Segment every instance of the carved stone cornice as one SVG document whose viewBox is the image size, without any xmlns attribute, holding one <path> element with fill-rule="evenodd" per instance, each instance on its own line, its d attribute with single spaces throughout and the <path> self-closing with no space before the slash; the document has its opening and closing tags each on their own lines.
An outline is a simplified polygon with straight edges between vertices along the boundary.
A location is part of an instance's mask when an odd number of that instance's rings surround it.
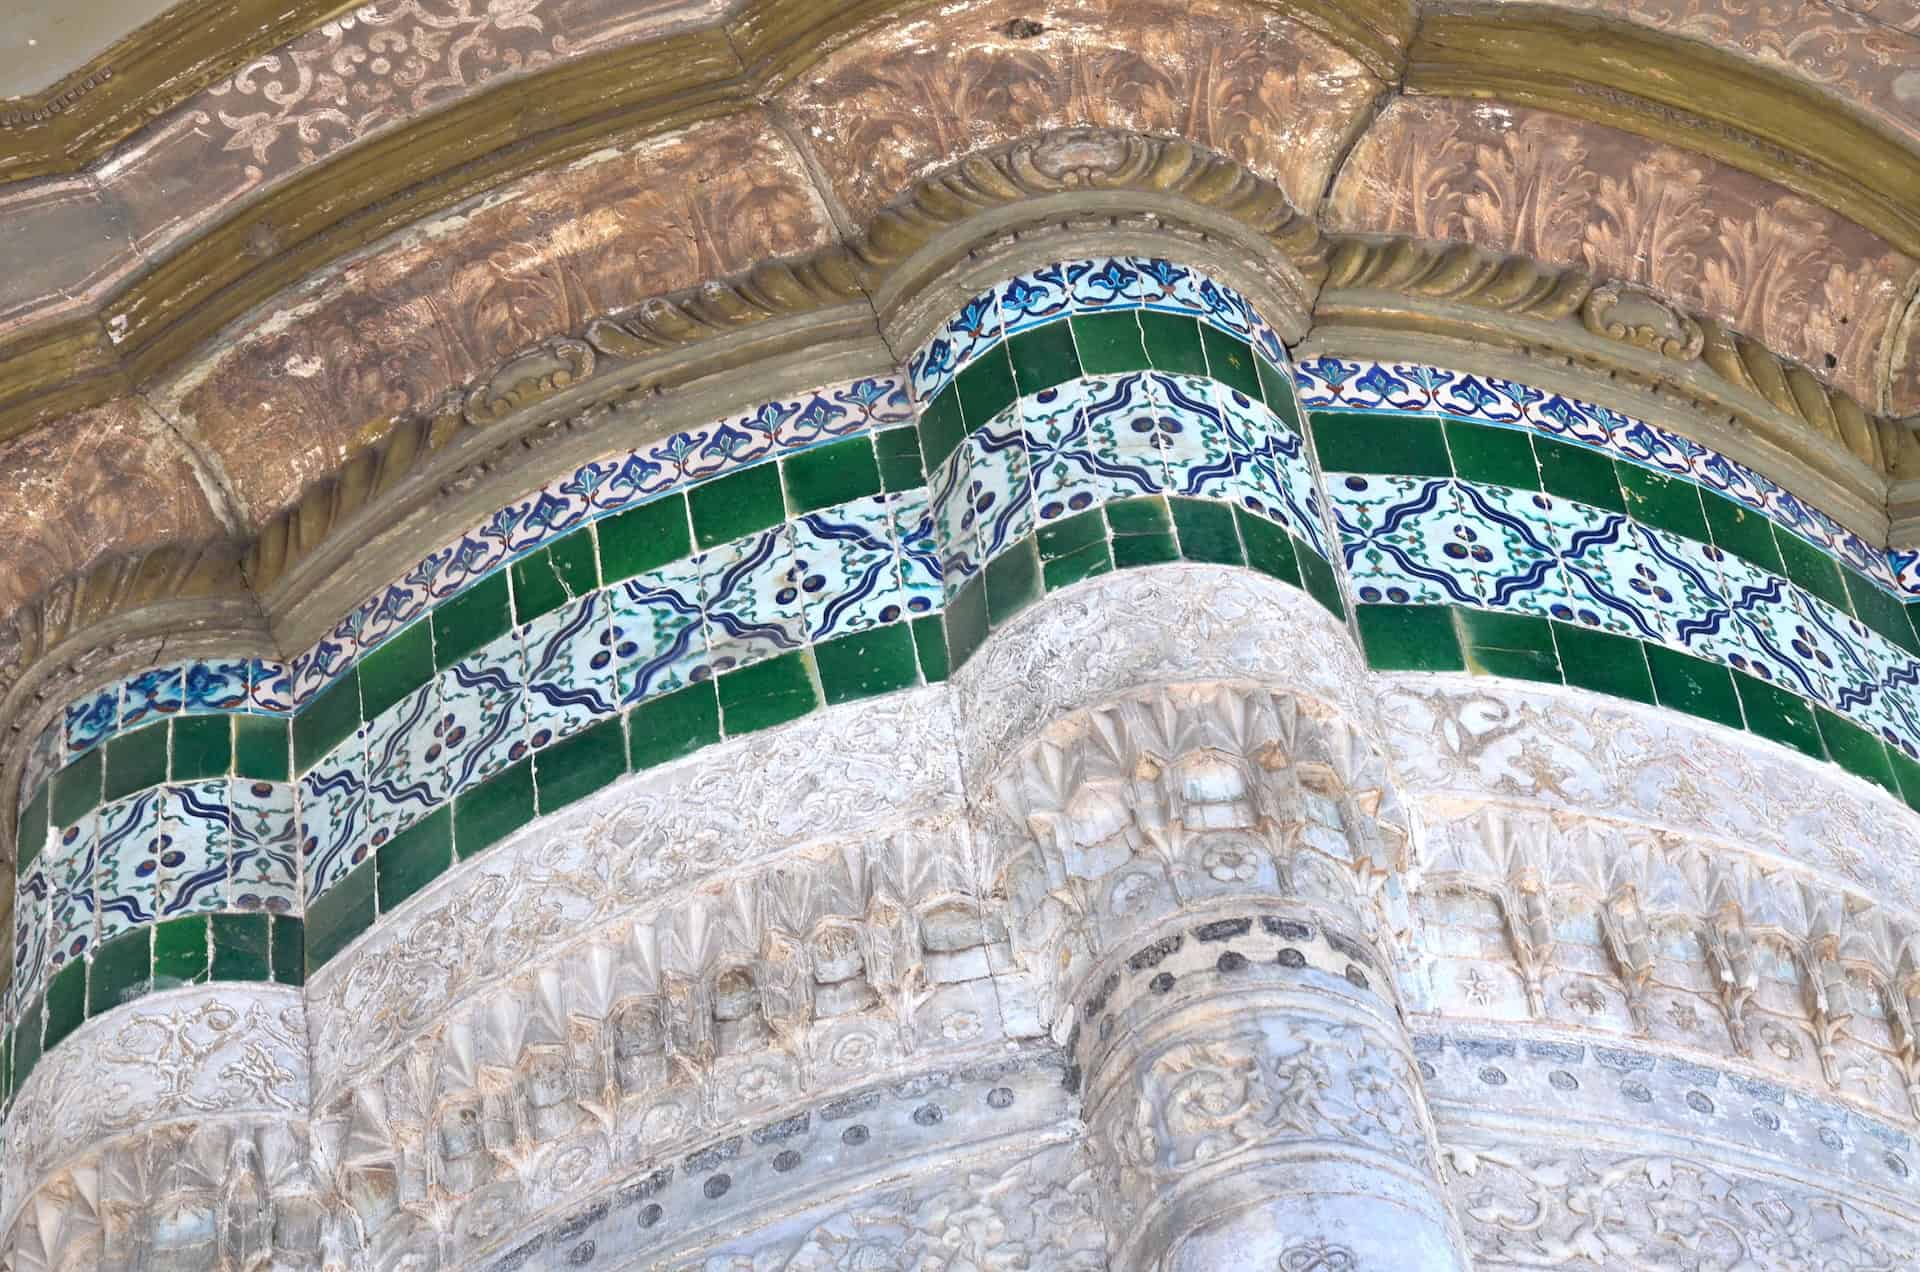
<svg viewBox="0 0 1920 1272">
<path fill-rule="evenodd" d="M 1534 106 L 1615 127 L 1707 155 L 1811 197 L 1879 235 L 1908 255 L 1920 254 L 1920 170 L 1909 147 L 1809 82 L 1693 39 L 1647 29 L 1634 23 L 1543 6 L 1446 3 L 1424 14 L 1409 53 L 1404 89 L 1410 93 L 1477 98 Z"/>
</svg>

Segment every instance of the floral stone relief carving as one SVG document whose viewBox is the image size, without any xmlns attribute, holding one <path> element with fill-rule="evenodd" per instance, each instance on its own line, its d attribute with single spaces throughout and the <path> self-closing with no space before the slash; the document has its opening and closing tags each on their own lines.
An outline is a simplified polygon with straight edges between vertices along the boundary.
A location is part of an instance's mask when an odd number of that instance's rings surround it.
<svg viewBox="0 0 1920 1272">
<path fill-rule="evenodd" d="M 1458 240 L 1639 283 L 1714 317 L 1811 367 L 1874 409 L 1907 414 L 1920 404 L 1904 387 L 1882 396 L 1891 368 L 1883 345 L 1902 314 L 1916 264 L 1861 227 L 1790 191 L 1702 156 L 1547 112 L 1451 99 L 1402 99 L 1384 110 L 1341 170 L 1328 210 L 1329 229 Z"/>
</svg>

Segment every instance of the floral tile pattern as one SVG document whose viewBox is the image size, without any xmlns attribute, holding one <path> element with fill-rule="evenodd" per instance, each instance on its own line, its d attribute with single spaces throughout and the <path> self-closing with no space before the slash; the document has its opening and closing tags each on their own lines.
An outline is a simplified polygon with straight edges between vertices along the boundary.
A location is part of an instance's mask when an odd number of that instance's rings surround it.
<svg viewBox="0 0 1920 1272">
<path fill-rule="evenodd" d="M 700 586 L 706 558 L 699 556 L 634 577 L 610 589 L 611 631 L 617 667 L 617 686 L 622 707 L 679 688 L 712 674 Z"/>
<path fill-rule="evenodd" d="M 227 779 L 218 778 L 164 787 L 163 810 L 165 845 L 161 856 L 158 887 L 159 915 L 164 918 L 187 913 L 218 910 L 225 907 L 229 852 L 231 847 Z"/>
<path fill-rule="evenodd" d="M 299 827 L 292 784 L 236 779 L 230 785 L 231 852 L 229 861 L 228 900 L 233 909 L 263 910 L 275 913 L 297 913 L 301 908 L 299 868 Z"/>
<path fill-rule="evenodd" d="M 467 658 L 454 664 L 436 679 L 441 712 L 431 731 L 432 741 L 423 756 L 442 779 L 435 796 L 441 802 L 482 783 L 524 756 L 528 747 L 526 667 L 518 630 L 509 632 Z M 303 823 L 309 816 L 303 801 Z"/>
<path fill-rule="evenodd" d="M 535 747 L 560 739 L 616 711 L 613 644 L 608 624 L 606 594 L 593 592 L 527 625 L 521 635 L 527 663 L 528 725 Z M 381 757 L 370 752 L 370 773 L 382 773 Z"/>
</svg>

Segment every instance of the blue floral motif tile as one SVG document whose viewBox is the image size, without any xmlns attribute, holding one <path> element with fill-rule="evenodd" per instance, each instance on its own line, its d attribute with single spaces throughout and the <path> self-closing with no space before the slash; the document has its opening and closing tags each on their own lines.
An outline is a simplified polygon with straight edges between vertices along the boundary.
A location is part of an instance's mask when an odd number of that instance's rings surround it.
<svg viewBox="0 0 1920 1272">
<path fill-rule="evenodd" d="M 189 712 L 231 712 L 244 710 L 247 706 L 249 665 L 247 659 L 194 661 L 185 665 L 185 710 Z"/>
<path fill-rule="evenodd" d="M 300 910 L 301 896 L 299 872 L 299 831 L 293 785 L 236 779 L 230 785 L 231 844 L 228 896 L 231 907 L 242 910 L 264 910 L 276 913 L 292 913 Z"/>
<path fill-rule="evenodd" d="M 449 668 L 436 679 L 442 712 L 433 732 L 440 753 L 426 752 L 430 764 L 443 761 L 441 799 L 448 799 L 483 782 L 522 758 L 528 750 L 526 671 L 519 631 L 510 631 Z"/>
<path fill-rule="evenodd" d="M 1152 373 L 1148 378 L 1152 395 L 1162 408 L 1161 425 L 1154 436 L 1161 453 L 1170 493 L 1205 498 L 1231 499 L 1235 464 L 1223 402 L 1234 391 L 1209 378 Z"/>
<path fill-rule="evenodd" d="M 358 645 L 359 654 L 363 656 L 426 611 L 430 599 L 429 582 L 425 569 L 421 568 L 414 574 L 383 589 L 361 607 L 359 612 Z"/>
<path fill-rule="evenodd" d="M 1896 663 L 1889 645 L 1868 628 L 1797 586 L 1792 593 L 1803 622 L 1795 630 L 1795 648 L 1804 647 L 1826 676 L 1829 693 L 1824 705 L 1878 733 L 1885 714 L 1880 706 L 1881 688 Z"/>
<path fill-rule="evenodd" d="M 436 681 L 430 681 L 366 725 L 367 747 L 368 828 L 375 848 L 382 845 L 434 809 L 446 784 L 443 770 L 446 760 L 435 729 L 443 714 Z"/>
<path fill-rule="evenodd" d="M 132 927 L 154 921 L 158 911 L 158 877 L 162 853 L 164 788 L 152 788 L 101 807 L 99 814 L 100 832 L 94 878 L 100 940 L 104 941 Z"/>
<path fill-rule="evenodd" d="M 550 483 L 516 506 L 519 514 L 510 528 L 507 547 L 510 553 L 516 556 L 535 550 L 583 524 L 591 511 L 590 501 L 575 473 Z"/>
<path fill-rule="evenodd" d="M 617 666 L 617 685 L 622 706 L 677 689 L 711 674 L 706 629 L 703 617 L 702 575 L 707 558 L 699 556 L 638 575 L 608 589 L 612 607 L 611 626 Z"/>
<path fill-rule="evenodd" d="M 897 375 L 860 378 L 830 390 L 832 400 L 848 409 L 850 422 L 839 435 L 851 435 L 856 432 L 877 430 L 912 422 L 915 414 L 907 382 Z"/>
<path fill-rule="evenodd" d="M 1082 420 L 1087 431 L 1091 465 L 1102 502 L 1134 496 L 1163 493 L 1166 489 L 1166 465 L 1160 435 L 1173 421 L 1155 394 L 1146 373 L 1085 377 L 1082 381 Z"/>
<path fill-rule="evenodd" d="M 1829 702 L 1832 692 L 1816 659 L 1796 648 L 1796 643 L 1805 646 L 1805 639 L 1795 635 L 1803 623 L 1790 583 L 1737 557 L 1723 554 L 1719 560 L 1722 594 L 1728 604 L 1734 624 L 1734 640 L 1725 657 L 1730 666 L 1817 702 Z"/>
<path fill-rule="evenodd" d="M 1655 592 L 1659 577 L 1629 517 L 1564 499 L 1556 499 L 1550 504 L 1548 530 L 1560 560 L 1571 612 L 1565 620 L 1642 640 L 1666 641 L 1668 630 L 1661 620 L 1661 599 Z"/>
<path fill-rule="evenodd" d="M 249 668 L 249 710 L 261 714 L 290 715 L 293 709 L 291 668 L 279 660 L 253 659 Z"/>
<path fill-rule="evenodd" d="M 834 394 L 824 390 L 779 404 L 780 418 L 774 430 L 776 448 L 785 454 L 865 430 L 868 419 Z"/>
<path fill-rule="evenodd" d="M 1342 554 L 1356 599 L 1363 603 L 1426 604 L 1477 604 L 1480 596 L 1470 567 L 1486 567 L 1494 561 L 1492 548 L 1481 542 L 1479 529 L 1463 521 L 1451 479 L 1345 474 L 1331 474 L 1327 480 L 1342 547 Z"/>
<path fill-rule="evenodd" d="M 1201 293 L 1202 279 L 1190 269 L 1161 258 L 1128 257 L 1123 263 L 1139 276 L 1140 302 L 1143 307 L 1161 311 L 1197 315 L 1204 315 L 1209 308 Z"/>
<path fill-rule="evenodd" d="M 1068 279 L 1069 264 L 1057 263 L 1015 277 L 1000 285 L 995 294 L 1003 327 L 1003 334 L 1007 336 L 1060 319 L 1071 313 L 1073 308 Z"/>
<path fill-rule="evenodd" d="M 1461 562 L 1462 572 L 1473 579 L 1480 605 L 1488 609 L 1554 617 L 1566 610 L 1569 598 L 1551 528 L 1555 499 L 1550 495 L 1498 486 L 1456 481 L 1455 492 L 1464 521 L 1477 529 Z M 1470 549 L 1484 549 L 1489 559 Z"/>
<path fill-rule="evenodd" d="M 929 488 L 930 506 L 937 543 L 940 551 L 940 571 L 948 598 L 982 568 L 975 504 L 979 486 L 973 478 L 974 442 L 970 437 L 961 443 L 932 476 Z"/>
<path fill-rule="evenodd" d="M 1655 575 L 1654 589 L 1664 621 L 1665 643 L 1699 657 L 1729 665 L 1733 657 L 1744 653 L 1745 641 L 1724 591 L 1722 566 L 1727 556 L 1719 548 L 1641 524 L 1636 530 Z"/>
<path fill-rule="evenodd" d="M 365 778 L 365 737 L 363 731 L 346 740 L 310 769 L 300 780 L 299 803 L 301 838 L 302 875 L 309 905 L 371 852 L 367 839 L 367 792 Z"/>
<path fill-rule="evenodd" d="M 295 656 L 290 667 L 295 708 L 302 706 L 349 668 L 357 656 L 357 647 L 348 622 L 335 629 L 309 649 Z"/>
<path fill-rule="evenodd" d="M 1546 396 L 1541 390 L 1499 378 L 1463 374 L 1442 385 L 1435 394 L 1434 407 L 1437 413 L 1451 417 L 1498 424 L 1517 425 L 1525 423 L 1527 405 Z"/>
<path fill-rule="evenodd" d="M 1021 413 L 1036 511 L 1041 524 L 1088 509 L 1101 501 L 1104 485 L 1095 468 L 1090 436 L 1082 414 L 1084 381 L 1070 381 L 1024 398 L 1015 406 Z"/>
<path fill-rule="evenodd" d="M 427 573 L 427 584 L 430 595 L 435 601 L 448 599 L 487 575 L 504 562 L 508 555 L 504 526 L 496 528 L 491 520 L 487 524 L 472 531 L 430 556 L 422 565 Z"/>
<path fill-rule="evenodd" d="M 1201 306 L 1200 317 L 1211 325 L 1251 344 L 1255 335 L 1255 317 L 1251 304 L 1235 289 L 1201 276 L 1195 276 L 1197 297 Z"/>
<path fill-rule="evenodd" d="M 1162 285 L 1142 274 L 1138 260 L 1131 258 L 1102 257 L 1066 263 L 1065 268 L 1073 311 L 1077 313 L 1089 313 L 1112 309 L 1136 308 L 1142 306 L 1150 290 L 1159 295 Z"/>
<path fill-rule="evenodd" d="M 1585 444 L 1612 453 L 1612 427 L 1608 418 L 1590 405 L 1555 394 L 1547 394 L 1529 402 L 1526 407 L 1527 422 L 1534 428 L 1560 440 Z"/>
<path fill-rule="evenodd" d="M 597 592 L 582 597 L 524 626 L 522 635 L 528 670 L 528 723 L 531 744 L 538 749 L 617 711 L 613 649 L 606 594 Z"/>
<path fill-rule="evenodd" d="M 50 947 L 49 974 L 74 958 L 80 957 L 93 944 L 95 929 L 95 904 L 94 881 L 97 840 L 97 820 L 92 812 L 62 832 L 44 865 L 50 888 L 47 927 Z"/>
<path fill-rule="evenodd" d="M 159 876 L 159 916 L 165 918 L 187 913 L 221 910 L 226 904 L 230 827 L 227 779 L 219 778 L 164 786 L 162 818 L 169 845 L 162 855 Z"/>
<path fill-rule="evenodd" d="M 1300 365 L 1300 370 L 1308 373 L 1310 383 L 1302 383 L 1303 398 L 1314 399 L 1302 403 L 1319 409 L 1340 410 L 1388 410 L 1426 414 L 1433 409 L 1438 393 L 1438 378 L 1430 369 L 1416 364 L 1386 364 L 1368 361 L 1351 362 L 1325 357 Z"/>
<path fill-rule="evenodd" d="M 1304 534 L 1304 529 L 1290 525 L 1288 480 L 1282 473 L 1288 464 L 1298 464 L 1305 477 L 1305 490 L 1313 485 L 1300 438 L 1284 425 L 1265 405 L 1215 382 L 1213 396 L 1218 405 L 1228 474 L 1222 481 L 1207 483 L 1207 495 L 1224 499 Z"/>
<path fill-rule="evenodd" d="M 793 576 L 793 533 L 791 524 L 783 524 L 712 550 L 705 555 L 701 583 L 710 665 L 717 672 L 744 666 L 798 647 L 803 643 L 804 623 L 798 583 Z"/>
<path fill-rule="evenodd" d="M 1610 449 L 1618 456 L 1658 472 L 1697 480 L 1701 479 L 1700 467 L 1711 453 L 1696 442 L 1658 428 L 1637 419 L 1594 404 L 1583 404 L 1586 413 L 1606 423 L 1609 430 Z"/>
<path fill-rule="evenodd" d="M 1920 550 L 1898 549 L 1889 554 L 1889 565 L 1899 589 L 1906 601 L 1920 599 Z"/>
<path fill-rule="evenodd" d="M 978 529 L 980 558 L 983 564 L 1032 533 L 1035 525 L 1032 487 L 1021 416 L 1021 406 L 1017 401 L 975 432 L 968 443 L 975 522 Z"/>
<path fill-rule="evenodd" d="M 893 538 L 897 547 L 902 601 L 911 617 L 929 613 L 941 605 L 942 593 L 940 558 L 928 499 L 924 489 L 888 495 L 888 511 Z"/>
<path fill-rule="evenodd" d="M 904 615 L 906 599 L 901 590 L 887 507 L 888 497 L 878 494 L 799 518 L 794 525 L 794 545 L 790 576 L 797 585 L 806 639 L 812 643 L 893 621 Z"/>
<path fill-rule="evenodd" d="M 120 731 L 128 730 L 153 719 L 180 713 L 185 705 L 185 664 L 173 664 L 149 669 L 130 676 L 124 683 L 120 712 Z"/>
<path fill-rule="evenodd" d="M 948 320 L 909 360 L 909 379 L 916 400 L 923 403 L 929 401 L 981 352 L 1001 338 L 1001 318 L 996 294 L 990 292 L 973 298 Z"/>
<path fill-rule="evenodd" d="M 49 969 L 52 948 L 51 939 L 50 886 L 44 866 L 37 861 L 18 882 L 14 927 L 14 982 L 8 994 L 18 1002 L 29 1001 L 43 990 Z"/>
<path fill-rule="evenodd" d="M 680 469 L 686 482 L 707 480 L 755 463 L 777 451 L 777 434 L 801 408 L 799 402 L 764 403 L 753 410 L 734 415 L 716 423 L 705 440 L 678 456 Z"/>
<path fill-rule="evenodd" d="M 119 717 L 121 686 L 117 683 L 105 687 L 66 707 L 64 719 L 65 762 L 79 757 L 119 730 Z"/>
</svg>

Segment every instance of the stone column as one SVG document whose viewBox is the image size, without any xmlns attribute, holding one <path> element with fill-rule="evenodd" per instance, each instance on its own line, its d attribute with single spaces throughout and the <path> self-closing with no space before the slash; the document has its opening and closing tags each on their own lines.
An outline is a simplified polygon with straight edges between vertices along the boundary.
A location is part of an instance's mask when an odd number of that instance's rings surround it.
<svg viewBox="0 0 1920 1272">
<path fill-rule="evenodd" d="M 1191 1272 L 1380 1272 L 1468 1267 L 1439 1173 L 1432 1124 L 1383 947 L 1391 926 L 1405 839 L 1378 758 L 1353 730 L 1289 697 L 1224 685 L 1158 690 L 1064 720 L 1047 730 L 997 786 L 1002 805 L 1022 821 L 1034 848 L 1009 866 L 1005 882 L 1029 949 L 1062 970 L 1056 1018 L 1066 1028 L 1092 1145 L 1104 1173 L 1112 1268 Z"/>
</svg>

